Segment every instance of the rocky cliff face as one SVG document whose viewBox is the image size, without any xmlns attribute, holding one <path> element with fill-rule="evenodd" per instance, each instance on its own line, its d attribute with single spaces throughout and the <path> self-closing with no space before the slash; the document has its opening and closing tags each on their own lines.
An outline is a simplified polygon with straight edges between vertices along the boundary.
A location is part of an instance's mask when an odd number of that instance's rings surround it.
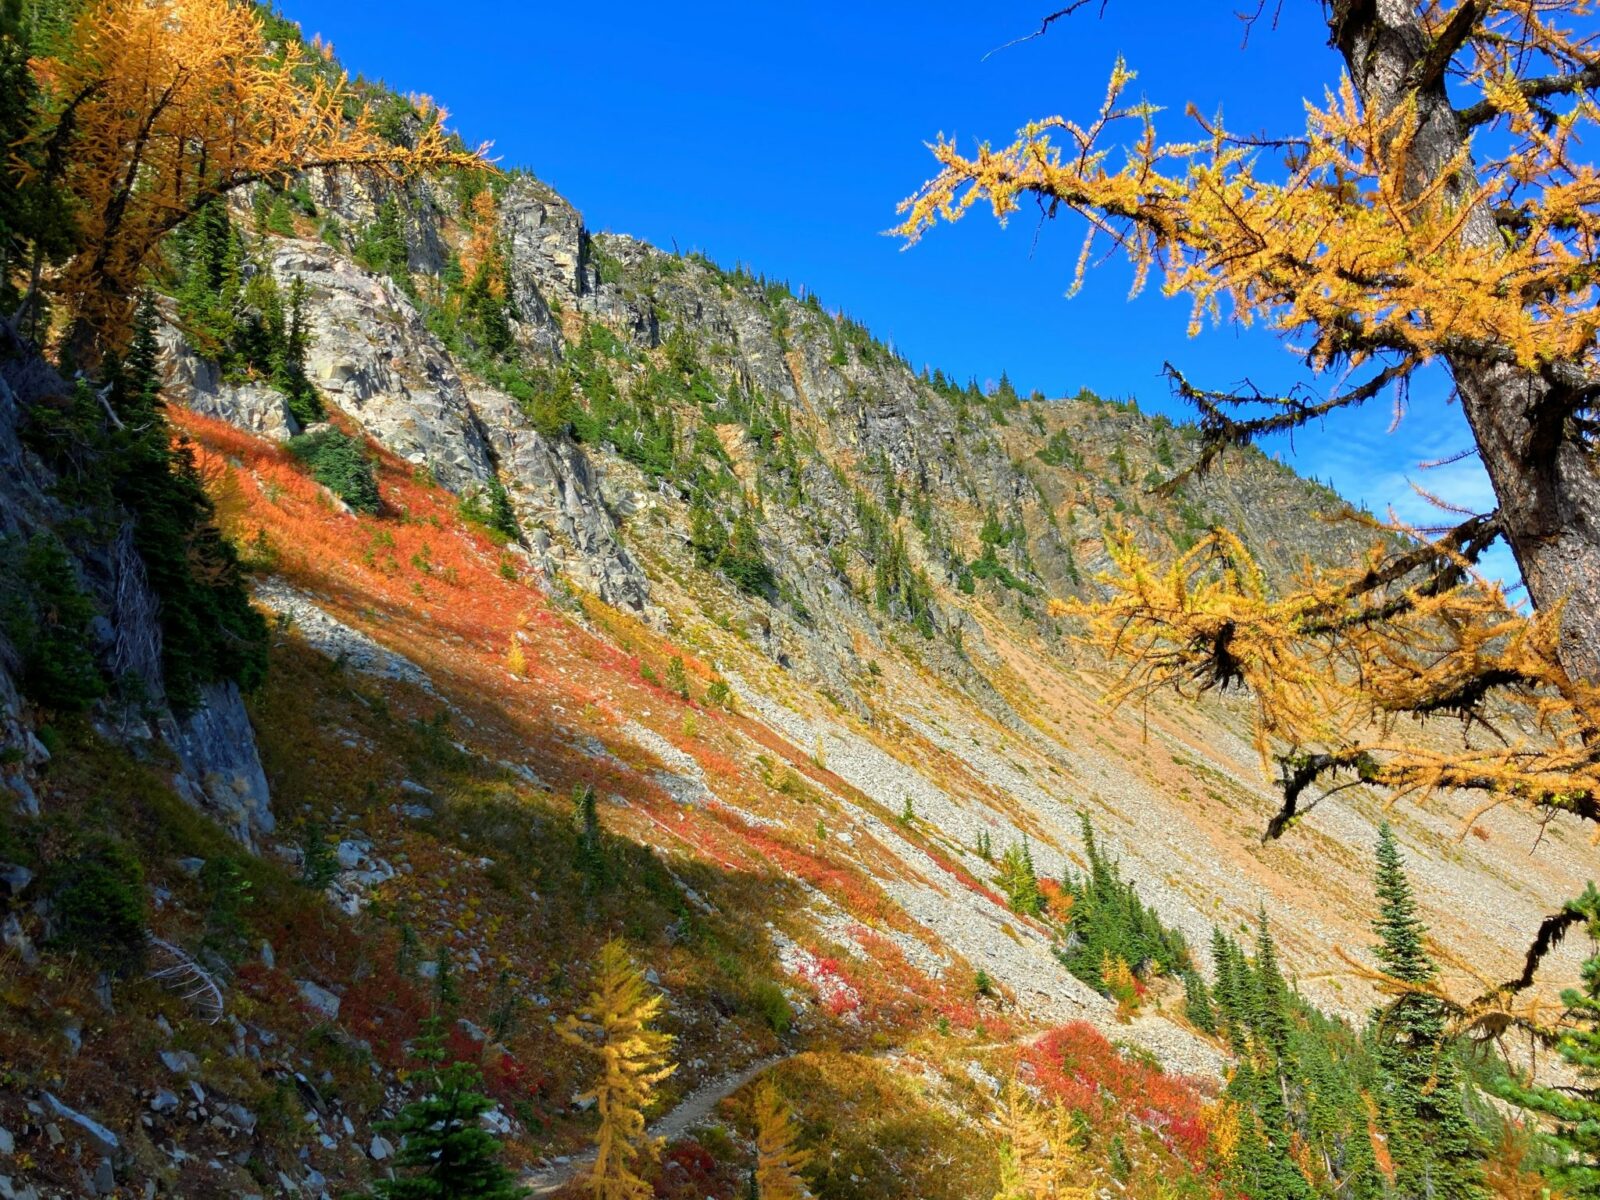
<svg viewBox="0 0 1600 1200">
<path fill-rule="evenodd" d="M 71 387 L 24 347 L 9 347 L 0 358 L 0 543 L 6 546 L 8 565 L 24 545 L 39 536 L 55 541 L 56 530 L 75 528 L 91 530 L 62 544 L 74 586 L 88 596 L 98 613 L 92 625 L 93 656 L 130 702 L 115 698 L 97 710 L 102 731 L 140 756 L 160 755 L 162 745 L 175 755 L 172 785 L 190 801 L 211 814 L 248 847 L 275 827 L 270 798 L 248 716 L 236 686 L 219 683 L 204 687 L 198 704 L 179 714 L 169 705 L 162 672 L 162 635 L 157 598 L 147 578 L 126 513 L 87 511 L 63 493 L 58 475 L 26 445 L 22 433 L 29 408 L 61 404 Z M 18 650 L 0 628 L 0 764 L 0 784 L 23 813 L 36 816 L 40 807 L 31 777 L 50 758 L 17 682 L 22 663 Z M 15 579 L 7 579 L 5 603 L 15 603 Z"/>
<path fill-rule="evenodd" d="M 640 438 L 638 429 L 602 431 L 582 441 L 530 421 L 527 407 L 451 353 L 422 316 L 464 238 L 464 214 L 447 189 L 423 184 L 403 199 L 416 302 L 398 282 L 360 267 L 341 247 L 269 236 L 261 260 L 283 286 L 302 279 L 311 299 L 309 373 L 324 395 L 378 442 L 465 498 L 499 482 L 514 503 L 525 543 L 550 583 L 570 584 L 662 623 L 673 617 L 655 593 L 685 579 L 736 612 L 771 660 L 797 669 L 858 710 L 859 639 L 881 646 L 913 619 L 925 640 L 919 651 L 986 697 L 988 689 L 959 646 L 981 610 L 1054 637 L 1043 599 L 1090 589 L 1108 527 L 1127 523 L 1154 544 L 1179 547 L 1216 519 L 1242 530 L 1280 579 L 1305 556 L 1330 561 L 1347 556 L 1360 538 L 1316 519 L 1339 501 L 1251 451 L 1168 500 L 1150 492 L 1190 448 L 1190 433 L 1093 398 L 1044 403 L 929 380 L 856 325 L 784 287 L 617 236 L 591 237 L 576 211 L 541 182 L 517 175 L 500 191 L 495 210 L 516 347 L 512 360 L 538 370 L 560 371 L 580 352 L 587 360 L 578 403 L 601 375 L 625 399 L 649 393 L 664 369 L 682 386 L 664 401 L 676 440 L 673 471 L 640 470 L 639 456 L 613 439 Z M 727 524 L 750 499 L 759 507 L 755 534 L 774 575 L 774 593 L 757 599 L 698 569 L 690 549 L 693 475 L 725 472 L 717 503 Z M 227 385 L 169 330 L 173 384 L 182 403 L 273 438 L 296 432 L 281 396 L 255 381 Z M 312 190 L 344 231 L 372 222 L 383 197 L 347 182 L 319 180 Z M 991 569 L 970 571 L 987 547 Z"/>
</svg>

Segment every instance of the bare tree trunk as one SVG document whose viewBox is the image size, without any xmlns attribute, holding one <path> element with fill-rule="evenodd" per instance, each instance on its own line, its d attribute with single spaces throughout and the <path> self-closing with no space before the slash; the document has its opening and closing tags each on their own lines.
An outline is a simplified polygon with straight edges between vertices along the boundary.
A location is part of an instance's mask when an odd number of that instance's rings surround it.
<svg viewBox="0 0 1600 1200">
<path fill-rule="evenodd" d="M 1600 479 L 1593 456 L 1572 433 L 1559 390 L 1536 372 L 1463 351 L 1445 355 L 1482 460 L 1497 497 L 1503 528 L 1535 606 L 1547 610 L 1563 602 L 1560 655 L 1571 677 L 1600 685 Z M 1444 71 L 1429 61 L 1432 48 L 1417 21 L 1412 0 L 1333 0 L 1329 28 L 1368 109 L 1386 113 L 1415 90 L 1420 127 L 1412 149 L 1418 191 L 1459 154 L 1468 136 L 1446 92 Z M 1500 236 L 1491 214 L 1481 205 L 1470 216 L 1462 234 L 1472 245 L 1494 245 Z M 1470 167 L 1451 187 L 1452 196 L 1464 202 L 1478 182 Z"/>
</svg>

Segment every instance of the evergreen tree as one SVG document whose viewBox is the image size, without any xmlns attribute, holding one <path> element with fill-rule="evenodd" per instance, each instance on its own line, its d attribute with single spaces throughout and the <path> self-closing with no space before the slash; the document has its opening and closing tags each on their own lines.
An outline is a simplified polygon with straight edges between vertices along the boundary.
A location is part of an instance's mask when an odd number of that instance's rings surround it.
<svg viewBox="0 0 1600 1200">
<path fill-rule="evenodd" d="M 1288 1113 L 1275 1072 L 1261 1070 L 1248 1057 L 1236 1068 L 1224 1093 L 1238 1105 L 1242 1117 L 1239 1144 L 1230 1167 L 1230 1181 L 1253 1200 L 1311 1200 L 1314 1193 L 1289 1154 L 1291 1138 Z"/>
<path fill-rule="evenodd" d="M 728 545 L 728 531 L 712 509 L 704 492 L 696 491 L 689 508 L 690 546 L 699 565 L 705 568 L 714 567 L 721 559 Z"/>
<path fill-rule="evenodd" d="M 1216 983 L 1214 993 L 1217 1006 L 1219 1030 L 1226 1035 L 1235 1054 L 1243 1053 L 1244 1010 L 1241 1001 L 1241 988 L 1238 976 L 1239 964 L 1236 944 L 1221 928 L 1213 926 L 1211 946 Z"/>
<path fill-rule="evenodd" d="M 504 358 L 514 349 L 515 343 L 506 301 L 502 295 L 497 294 L 489 264 L 479 267 L 468 284 L 463 295 L 462 306 L 475 342 L 480 349 L 494 357 Z"/>
<path fill-rule="evenodd" d="M 423 1072 L 425 1094 L 405 1107 L 395 1120 L 377 1126 L 400 1141 L 395 1158 L 396 1178 L 375 1183 L 372 1194 L 379 1200 L 513 1200 L 528 1194 L 500 1161 L 498 1141 L 482 1127 L 479 1118 L 496 1106 L 482 1091 L 482 1080 L 477 1066 L 459 1061 L 441 1068 L 435 1064 Z M 434 1060 L 441 1054 L 437 1015 L 431 1019 L 421 1052 Z"/>
<path fill-rule="evenodd" d="M 499 477 L 491 477 L 487 487 L 489 505 L 487 520 L 489 527 L 509 539 L 515 540 L 521 537 L 521 529 L 509 493 Z"/>
<path fill-rule="evenodd" d="M 575 820 L 578 832 L 578 864 L 585 878 L 586 886 L 593 890 L 601 888 L 606 883 L 607 869 L 595 792 L 590 784 L 578 784 L 574 789 Z"/>
<path fill-rule="evenodd" d="M 85 709 L 105 694 L 106 684 L 93 650 L 95 642 L 90 628 L 99 608 L 80 585 L 75 566 L 58 539 L 51 533 L 41 531 L 25 542 L 13 537 L 0 537 L 0 631 L 21 657 L 21 689 L 33 700 L 55 710 L 74 711 Z"/>
<path fill-rule="evenodd" d="M 1121 878 L 1119 865 L 1103 852 L 1086 813 L 1081 815 L 1082 833 L 1089 870 L 1078 878 L 1070 875 L 1063 882 L 1073 898 L 1068 947 L 1060 953 L 1063 962 L 1076 976 L 1098 988 L 1105 985 L 1100 969 L 1103 962 L 1123 960 L 1140 979 L 1156 973 L 1178 973 L 1190 964 L 1190 954 L 1182 935 L 1163 926 L 1156 913 L 1141 901 L 1134 885 Z"/>
<path fill-rule="evenodd" d="M 1368 1124 L 1368 1112 L 1362 1094 L 1369 1086 L 1370 1061 L 1354 1032 L 1343 1022 L 1328 1018 L 1301 1003 L 1306 1030 L 1296 1032 L 1292 1057 L 1297 1069 L 1296 1088 L 1302 1108 L 1300 1121 L 1307 1141 L 1317 1153 L 1312 1157 L 1328 1172 L 1326 1181 L 1343 1200 L 1374 1200 L 1385 1195 L 1385 1185 L 1377 1165 Z"/>
<path fill-rule="evenodd" d="M 306 290 L 303 278 L 297 275 L 291 285 L 287 321 L 282 337 L 281 350 L 275 355 L 271 375 L 273 386 L 285 394 L 290 413 L 303 425 L 320 420 L 326 415 L 320 395 L 306 373 L 306 356 L 310 344 L 305 315 Z"/>
<path fill-rule="evenodd" d="M 1253 968 L 1250 1025 L 1262 1048 L 1274 1060 L 1282 1058 L 1287 1051 L 1289 1035 L 1289 990 L 1279 968 L 1275 943 L 1271 934 L 1264 906 L 1259 910 L 1256 955 Z"/>
<path fill-rule="evenodd" d="M 770 596 L 776 591 L 776 579 L 761 547 L 754 517 L 748 505 L 735 520 L 718 565 L 724 574 L 743 591 L 750 595 Z"/>
<path fill-rule="evenodd" d="M 230 220 L 225 202 L 214 199 L 203 206 L 177 231 L 180 280 L 177 292 L 178 315 L 187 336 L 201 354 L 221 362 L 236 338 L 243 287 L 243 245 Z"/>
<path fill-rule="evenodd" d="M 1573 1085 L 1557 1087 L 1507 1080 L 1495 1089 L 1504 1099 L 1552 1119 L 1555 1130 L 1546 1138 L 1556 1151 L 1556 1161 L 1546 1174 L 1575 1197 L 1600 1196 L 1600 893 L 1591 881 L 1583 894 L 1565 906 L 1566 913 L 1583 922 L 1591 941 L 1591 953 L 1581 967 L 1581 986 L 1561 992 L 1566 1011 L 1556 1051 L 1578 1076 Z"/>
<path fill-rule="evenodd" d="M 155 338 L 156 309 L 147 294 L 138 305 L 128 359 L 106 364 L 111 387 L 107 403 L 119 414 L 120 428 L 105 429 L 102 410 L 86 384 L 81 385 L 68 414 L 39 414 L 41 447 L 50 455 L 75 453 L 87 443 L 97 458 L 93 481 L 104 497 L 133 513 L 133 541 L 143 560 L 147 578 L 160 599 L 164 684 L 169 702 L 181 712 L 198 705 L 204 684 L 229 679 L 248 689 L 259 684 L 266 668 L 266 625 L 263 617 L 250 603 L 238 554 L 215 526 L 213 505 L 202 484 L 191 444 L 184 438 L 174 443 L 162 410 Z"/>
<path fill-rule="evenodd" d="M 1398 1191 L 1409 1200 L 1470 1200 L 1483 1195 L 1479 1137 L 1464 1113 L 1461 1082 L 1446 1034 L 1446 1010 L 1440 1000 L 1419 991 L 1407 992 L 1374 1015 L 1379 1078 Z M 1425 930 L 1391 828 L 1384 822 L 1379 831 L 1376 853 L 1376 889 L 1380 904 L 1373 928 L 1379 940 L 1373 951 L 1389 976 L 1401 983 L 1425 988 L 1434 982 L 1438 971 L 1424 944 Z"/>
<path fill-rule="evenodd" d="M 394 196 L 388 196 L 377 206 L 373 223 L 364 231 L 355 248 L 354 252 L 359 261 L 373 271 L 388 275 L 410 291 L 409 256 L 399 205 Z"/>
<path fill-rule="evenodd" d="M 1203 979 L 1196 970 L 1191 967 L 1183 972 L 1185 991 L 1185 1015 L 1194 1026 L 1206 1033 L 1214 1035 L 1218 1032 L 1217 1020 L 1210 993 Z"/>
</svg>

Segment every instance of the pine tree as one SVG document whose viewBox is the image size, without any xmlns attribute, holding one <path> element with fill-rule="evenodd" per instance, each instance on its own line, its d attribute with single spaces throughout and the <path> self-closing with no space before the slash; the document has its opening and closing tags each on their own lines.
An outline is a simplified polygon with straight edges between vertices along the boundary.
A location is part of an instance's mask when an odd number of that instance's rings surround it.
<svg viewBox="0 0 1600 1200">
<path fill-rule="evenodd" d="M 324 418 L 325 411 L 320 395 L 306 374 L 306 357 L 310 344 L 305 315 L 306 289 L 303 278 L 297 275 L 290 287 L 287 323 L 280 360 L 274 367 L 272 377 L 273 385 L 285 394 L 290 411 L 303 426 Z"/>
<path fill-rule="evenodd" d="M 676 1069 L 668 1057 L 674 1038 L 651 1027 L 663 1004 L 663 996 L 652 991 L 620 941 L 611 940 L 600 951 L 594 985 L 583 1007 L 559 1024 L 556 1031 L 567 1042 L 600 1059 L 600 1072 L 594 1086 L 582 1098 L 595 1100 L 601 1122 L 595 1136 L 597 1156 L 586 1185 L 594 1200 L 648 1200 L 653 1190 L 640 1174 L 657 1150 L 657 1143 L 646 1134 L 645 1112 L 654 1098 L 656 1086 Z"/>
<path fill-rule="evenodd" d="M 1258 913 L 1257 946 L 1252 976 L 1254 985 L 1251 998 L 1251 1027 L 1261 1046 L 1274 1061 L 1281 1059 L 1287 1051 L 1289 1035 L 1289 990 L 1279 968 L 1275 943 L 1271 935 L 1264 905 Z"/>
<path fill-rule="evenodd" d="M 809 1151 L 797 1149 L 798 1131 L 795 1126 L 793 1111 L 768 1079 L 758 1090 L 755 1099 L 757 1163 L 754 1179 L 758 1194 L 766 1200 L 804 1200 L 808 1193 L 799 1172 L 812 1157 Z"/>
<path fill-rule="evenodd" d="M 476 1066 L 460 1062 L 427 1071 L 426 1094 L 406 1106 L 394 1121 L 380 1124 L 379 1129 L 398 1138 L 400 1145 L 394 1160 L 398 1178 L 376 1182 L 372 1194 L 380 1200 L 513 1200 L 528 1194 L 499 1160 L 499 1143 L 480 1124 L 479 1118 L 495 1105 L 482 1091 L 482 1078 Z"/>
<path fill-rule="evenodd" d="M 161 607 L 163 681 L 169 703 L 182 712 L 200 703 L 202 686 L 216 680 L 233 680 L 247 690 L 261 681 L 266 668 L 266 624 L 251 604 L 238 554 L 214 525 L 214 509 L 199 474 L 191 443 L 181 438 L 175 443 L 163 413 L 155 336 L 156 312 L 148 294 L 134 299 L 133 337 L 125 360 L 107 359 L 108 405 L 119 415 L 120 427 L 106 430 L 102 411 L 86 384 L 74 398 L 69 428 L 61 428 L 52 450 L 88 437 L 94 442 L 96 484 L 134 516 L 133 538 Z"/>
<path fill-rule="evenodd" d="M 399 204 L 391 194 L 376 206 L 373 224 L 367 228 L 355 249 L 356 257 L 371 270 L 391 276 L 409 291 L 408 250 Z"/>
<path fill-rule="evenodd" d="M 1210 993 L 1203 979 L 1195 969 L 1191 968 L 1183 973 L 1185 989 L 1185 1015 L 1195 1027 L 1206 1033 L 1214 1035 L 1218 1032 L 1217 1019 Z"/>
<path fill-rule="evenodd" d="M 1360 1089 L 1358 1073 L 1369 1065 L 1354 1034 L 1343 1022 L 1333 1021 L 1313 1012 L 1310 1017 L 1313 1034 L 1296 1040 L 1294 1055 L 1303 1107 L 1305 1134 L 1340 1197 L 1346 1200 L 1375 1200 L 1385 1194 L 1368 1126 L 1368 1110 Z"/>
<path fill-rule="evenodd" d="M 1239 1142 L 1229 1168 L 1229 1181 L 1254 1200 L 1311 1200 L 1312 1192 L 1306 1180 L 1295 1166 L 1289 1152 L 1291 1141 L 1288 1114 L 1275 1072 L 1263 1072 L 1247 1057 L 1235 1070 L 1226 1088 L 1225 1095 L 1238 1106 L 1241 1124 Z"/>
<path fill-rule="evenodd" d="M 1565 912 L 1583 921 L 1591 941 L 1591 953 L 1581 967 L 1581 987 L 1564 989 L 1561 996 L 1566 1012 L 1556 1052 L 1575 1072 L 1578 1080 L 1569 1086 L 1553 1087 L 1510 1080 L 1495 1089 L 1504 1099 L 1553 1119 L 1554 1131 L 1547 1136 L 1557 1153 L 1557 1161 L 1545 1174 L 1575 1197 L 1600 1196 L 1600 895 L 1592 881 L 1581 896 L 1565 905 Z"/>
<path fill-rule="evenodd" d="M 1479 1137 L 1464 1113 L 1459 1075 L 1446 1035 L 1446 1011 L 1440 1000 L 1417 990 L 1402 995 L 1386 1008 L 1374 1013 L 1378 1069 L 1391 1153 L 1397 1167 L 1397 1187 L 1403 1196 L 1440 1200 L 1470 1200 L 1483 1195 Z M 1373 926 L 1379 940 L 1373 951 L 1388 975 L 1401 983 L 1425 989 L 1435 981 L 1438 971 L 1424 944 L 1425 930 L 1392 831 L 1386 822 L 1380 827 L 1376 852 L 1376 889 L 1380 904 Z"/>
<path fill-rule="evenodd" d="M 1215 994 L 1221 1014 L 1221 1025 L 1228 1038 L 1230 1047 L 1237 1056 L 1246 1052 L 1250 1028 L 1250 996 L 1254 987 L 1253 976 L 1244 954 L 1236 941 L 1220 930 L 1214 930 L 1213 945 L 1218 982 Z"/>
<path fill-rule="evenodd" d="M 425 1094 L 405 1107 L 394 1121 L 378 1123 L 377 1128 L 398 1138 L 401 1144 L 395 1158 L 396 1178 L 376 1182 L 373 1193 L 377 1200 L 514 1200 L 527 1194 L 499 1161 L 499 1144 L 482 1126 L 478 1118 L 496 1106 L 482 1091 L 482 1078 L 475 1064 L 460 1062 L 445 1065 L 444 1017 L 458 1004 L 448 951 L 442 947 L 436 960 L 434 1010 L 424 1021 L 412 1053 L 424 1065 L 419 1074 Z"/>
<path fill-rule="evenodd" d="M 584 876 L 586 885 L 591 890 L 598 890 L 604 886 L 608 873 L 594 788 L 586 783 L 574 787 L 575 817 L 578 829 L 578 865 Z"/>
</svg>

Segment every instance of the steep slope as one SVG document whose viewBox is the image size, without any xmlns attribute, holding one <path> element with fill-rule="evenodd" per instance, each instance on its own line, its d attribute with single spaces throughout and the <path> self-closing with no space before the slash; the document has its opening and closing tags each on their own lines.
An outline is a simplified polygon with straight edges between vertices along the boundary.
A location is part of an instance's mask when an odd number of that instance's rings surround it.
<svg viewBox="0 0 1600 1200">
<path fill-rule="evenodd" d="M 324 174 L 263 188 L 175 237 L 159 303 L 167 402 L 275 631 L 267 681 L 248 699 L 221 685 L 184 721 L 162 708 L 156 672 L 141 675 L 173 756 L 92 716 L 57 720 L 0 679 L 8 782 L 25 812 L 0 827 L 5 939 L 0 1130 L 30 1158 L 0 1190 L 88 1194 L 149 1185 L 177 1195 L 323 1194 L 383 1171 L 394 1150 L 378 1123 L 406 1101 L 424 1015 L 449 1014 L 449 1053 L 483 1063 L 509 1153 L 520 1164 L 575 1151 L 588 1129 L 583 1070 L 552 1029 L 580 1001 L 597 947 L 621 935 L 666 993 L 679 1062 L 661 1107 L 767 1059 L 831 1149 L 824 1195 L 974 1195 L 994 1190 L 985 1115 L 1016 1060 L 1095 1103 L 1095 1139 L 1119 1146 L 1118 1185 L 1211 1169 L 1204 1116 L 1228 1054 L 1185 1020 L 1174 982 L 1143 969 L 1138 996 L 1113 999 L 1072 972 L 1063 897 L 1019 913 L 1001 877 L 1025 853 L 1047 882 L 1088 868 L 1084 815 L 1148 903 L 1203 954 L 1211 926 L 1246 927 L 1264 907 L 1306 994 L 1355 1015 L 1374 1000 L 1337 951 L 1365 956 L 1377 797 L 1348 791 L 1273 844 L 1256 840 L 1274 803 L 1233 698 L 1111 714 L 1099 702 L 1111 675 L 1050 613 L 1049 598 L 1093 594 L 1107 530 L 1121 528 L 1167 552 L 1215 521 L 1239 529 L 1274 577 L 1359 554 L 1364 536 L 1335 521 L 1338 498 L 1251 452 L 1167 497 L 1153 489 L 1191 453 L 1192 432 L 1091 395 L 1052 402 L 917 371 L 854 322 L 780 283 L 588 229 L 571 205 L 528 174 L 387 186 Z M 1570 827 L 1537 831 L 1510 808 L 1476 818 L 1446 800 L 1396 811 L 1430 924 L 1443 951 L 1500 976 L 1544 910 L 1579 888 L 1590 853 Z M 0 393 L 0 513 L 23 536 L 70 520 Z M 149 604 L 130 568 L 77 563 L 116 638 L 148 646 Z M 703 1129 L 664 1174 L 683 1196 L 730 1195 L 740 1182 Z M 120 972 L 71 940 L 71 914 L 92 904 L 123 916 L 132 962 Z"/>
<path fill-rule="evenodd" d="M 1096 702 L 1107 679 L 1046 613 L 1045 598 L 1092 591 L 1107 529 L 1126 527 L 1153 545 L 1181 549 L 1212 522 L 1237 528 L 1279 581 L 1309 561 L 1351 561 L 1368 535 L 1338 519 L 1338 498 L 1251 450 L 1166 498 L 1152 489 L 1192 454 L 1192 431 L 1091 396 L 1048 402 L 917 373 L 859 326 L 784 286 L 609 234 L 590 238 L 576 213 L 540 182 L 514 174 L 489 203 L 435 187 L 400 204 L 411 268 L 396 281 L 366 272 L 338 248 L 266 235 L 260 253 L 283 287 L 305 280 L 312 332 L 307 373 L 362 430 L 464 498 L 505 488 L 529 555 L 550 588 L 586 590 L 670 636 L 733 683 L 737 702 L 861 793 L 836 796 L 871 833 L 879 862 L 859 856 L 907 908 L 968 955 L 995 954 L 993 976 L 1056 1012 L 1078 989 L 1036 944 L 998 946 L 965 890 L 940 883 L 921 893 L 899 879 L 946 877 L 893 819 L 909 798 L 920 832 L 959 862 L 983 830 L 996 848 L 1030 837 L 1048 874 L 1081 860 L 1076 812 L 1086 809 L 1103 828 L 1152 903 L 1199 943 L 1211 924 L 1246 921 L 1263 902 L 1286 937 L 1320 1000 L 1356 1012 L 1368 1002 L 1360 990 L 1342 994 L 1335 947 L 1364 947 L 1365 857 L 1379 811 L 1376 798 L 1350 794 L 1283 843 L 1255 844 L 1273 800 L 1242 734 L 1242 715 L 1225 704 L 1107 715 Z M 1485 817 L 1471 840 L 1448 799 L 1401 813 L 1442 945 L 1493 973 L 1511 967 L 1515 941 L 1583 872 L 1575 831 L 1551 830 L 1528 869 L 1504 870 L 1506 849 L 1536 837 L 1509 812 Z M 499 352 L 486 349 L 463 312 L 460 260 L 490 242 L 512 336 Z M 255 408 L 275 394 L 252 384 L 193 389 L 192 404 L 249 428 L 287 430 L 286 412 L 266 422 Z M 317 221 L 347 231 L 380 221 L 385 199 L 322 180 Z M 205 375 L 193 364 L 177 370 L 179 382 Z"/>
</svg>

